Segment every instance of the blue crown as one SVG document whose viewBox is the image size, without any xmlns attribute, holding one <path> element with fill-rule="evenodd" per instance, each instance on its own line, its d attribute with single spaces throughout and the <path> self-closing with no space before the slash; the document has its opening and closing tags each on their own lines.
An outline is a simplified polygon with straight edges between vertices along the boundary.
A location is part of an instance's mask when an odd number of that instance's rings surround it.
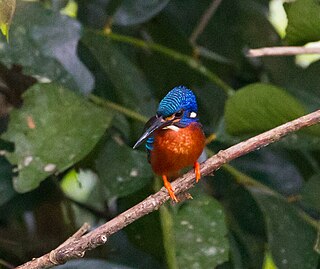
<svg viewBox="0 0 320 269">
<path fill-rule="evenodd" d="M 193 112 L 197 113 L 197 105 L 196 98 L 194 94 L 191 90 L 184 86 L 177 86 L 170 91 L 161 101 L 158 108 L 157 113 L 158 114 L 165 117 L 169 116 L 177 112 L 182 109 L 185 111 L 189 112 Z"/>
</svg>

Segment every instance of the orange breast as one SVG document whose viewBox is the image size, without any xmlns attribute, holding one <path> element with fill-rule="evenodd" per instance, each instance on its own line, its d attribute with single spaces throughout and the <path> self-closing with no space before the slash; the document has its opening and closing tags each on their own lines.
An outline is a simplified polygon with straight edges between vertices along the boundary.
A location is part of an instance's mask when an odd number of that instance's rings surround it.
<svg viewBox="0 0 320 269">
<path fill-rule="evenodd" d="M 187 127 L 177 130 L 165 129 L 157 130 L 154 135 L 154 139 L 153 149 L 150 153 L 150 161 L 152 168 L 156 174 L 163 175 L 168 175 L 175 174 L 183 168 L 194 164 L 202 153 L 205 143 L 205 137 L 200 124 L 196 123 L 192 123 Z"/>
</svg>

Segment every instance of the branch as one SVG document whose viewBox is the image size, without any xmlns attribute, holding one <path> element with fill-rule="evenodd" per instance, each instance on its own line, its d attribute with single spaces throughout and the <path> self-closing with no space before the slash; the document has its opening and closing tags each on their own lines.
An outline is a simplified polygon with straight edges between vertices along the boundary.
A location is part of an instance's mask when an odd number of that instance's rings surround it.
<svg viewBox="0 0 320 269">
<path fill-rule="evenodd" d="M 246 55 L 248 57 L 254 57 L 273 56 L 287 56 L 291 55 L 308 54 L 320 54 L 320 48 L 319 46 L 315 47 L 309 47 L 289 46 L 284 46 L 280 47 L 267 47 L 256 49 L 249 49 L 249 50 Z"/>
<path fill-rule="evenodd" d="M 199 35 L 203 32 L 209 21 L 212 17 L 219 6 L 221 4 L 222 0 L 213 0 L 210 5 L 208 9 L 206 9 L 206 10 L 198 23 L 196 27 L 193 31 L 189 39 L 190 43 L 194 45 L 196 44 L 196 41 Z"/>
<path fill-rule="evenodd" d="M 77 233 L 55 249 L 39 258 L 36 258 L 16 268 L 23 269 L 49 268 L 56 265 L 65 263 L 69 260 L 79 258 L 84 256 L 85 252 L 106 243 L 108 237 L 140 218 L 156 210 L 170 198 L 166 190 L 163 186 L 157 193 L 151 195 L 141 202 L 111 220 L 88 233 L 84 234 L 88 228 L 86 223 Z M 211 174 L 225 164 L 235 159 L 259 148 L 264 147 L 279 140 L 286 135 L 308 126 L 314 125 L 320 122 L 320 109 L 314 112 L 287 123 L 256 136 L 245 141 L 237 144 L 225 150 L 222 150 L 210 158 L 201 165 L 201 174 L 204 176 Z M 194 186 L 195 182 L 194 172 L 190 171 L 179 178 L 172 183 L 173 191 L 177 194 L 185 192 Z"/>
</svg>

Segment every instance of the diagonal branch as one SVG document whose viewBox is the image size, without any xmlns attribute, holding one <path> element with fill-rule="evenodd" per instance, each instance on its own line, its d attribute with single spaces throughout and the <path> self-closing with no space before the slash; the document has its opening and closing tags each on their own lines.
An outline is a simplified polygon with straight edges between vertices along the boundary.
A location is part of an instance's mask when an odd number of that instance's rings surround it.
<svg viewBox="0 0 320 269">
<path fill-rule="evenodd" d="M 108 237 L 140 218 L 156 210 L 169 199 L 166 189 L 162 188 L 160 191 L 148 197 L 144 200 L 111 220 L 88 233 L 84 234 L 88 228 L 86 224 L 68 240 L 55 249 L 39 258 L 36 258 L 18 267 L 20 269 L 27 269 L 49 268 L 59 264 L 62 264 L 69 260 L 79 258 L 84 256 L 85 252 L 106 243 Z M 244 155 L 250 152 L 280 140 L 283 137 L 302 128 L 314 125 L 320 122 L 320 109 L 314 112 L 287 123 L 251 138 L 235 145 L 214 155 L 201 165 L 201 174 L 205 176 L 210 174 L 232 160 Z M 184 192 L 193 187 L 195 183 L 194 177 L 194 173 L 190 171 L 173 182 L 172 186 L 176 194 Z"/>
</svg>

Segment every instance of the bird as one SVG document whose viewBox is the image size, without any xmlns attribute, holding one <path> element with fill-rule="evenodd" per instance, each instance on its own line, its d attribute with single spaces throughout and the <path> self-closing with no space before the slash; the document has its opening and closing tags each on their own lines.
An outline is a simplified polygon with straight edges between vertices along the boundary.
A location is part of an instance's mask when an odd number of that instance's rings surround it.
<svg viewBox="0 0 320 269">
<path fill-rule="evenodd" d="M 155 115 L 149 119 L 145 125 L 143 133 L 132 148 L 135 149 L 145 142 L 149 162 L 155 174 L 160 175 L 171 199 L 175 202 L 179 201 L 176 196 L 169 181 L 175 180 L 182 169 L 189 166 L 193 166 L 197 183 L 201 179 L 200 166 L 198 159 L 203 151 L 205 146 L 205 135 L 203 131 L 202 126 L 198 118 L 198 108 L 195 94 L 191 90 L 186 87 L 181 85 L 173 88 L 167 94 L 160 102 Z"/>
</svg>

